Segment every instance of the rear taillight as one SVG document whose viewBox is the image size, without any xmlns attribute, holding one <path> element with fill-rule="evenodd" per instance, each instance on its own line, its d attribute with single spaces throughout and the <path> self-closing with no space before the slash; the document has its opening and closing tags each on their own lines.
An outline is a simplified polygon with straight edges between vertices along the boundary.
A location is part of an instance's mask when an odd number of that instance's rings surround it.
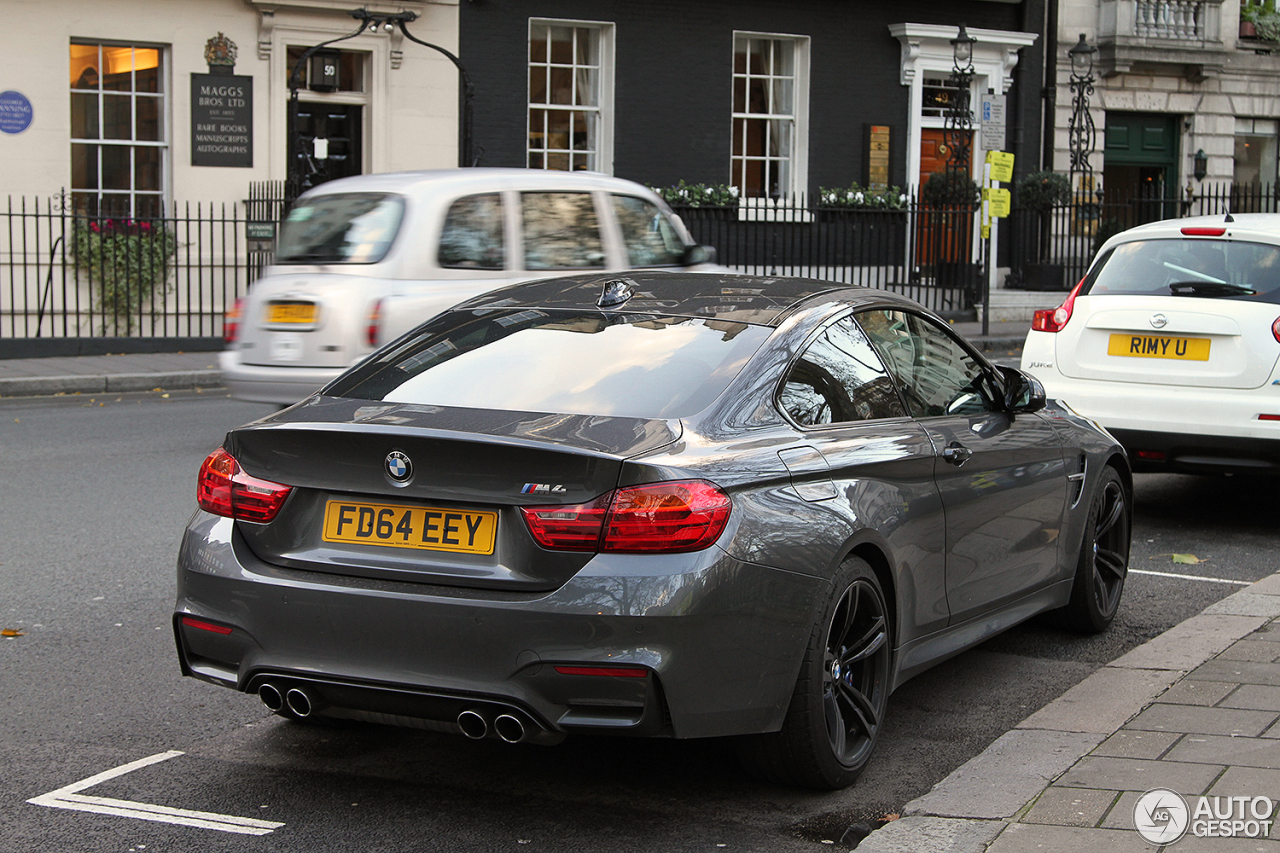
<svg viewBox="0 0 1280 853">
<path fill-rule="evenodd" d="M 291 487 L 253 477 L 243 471 L 234 457 L 221 447 L 206 458 L 200 469 L 197 486 L 197 502 L 201 509 L 219 515 L 252 522 L 268 522 L 274 519 L 291 491 Z"/>
<path fill-rule="evenodd" d="M 238 336 L 243 307 L 243 297 L 237 299 L 232 308 L 227 311 L 224 318 L 224 342 L 229 344 L 235 342 Z"/>
<path fill-rule="evenodd" d="M 1031 328 L 1035 331 L 1055 333 L 1061 331 L 1067 324 L 1071 318 L 1074 307 L 1074 301 L 1084 282 L 1083 278 L 1072 290 L 1060 306 L 1051 310 L 1037 310 L 1034 314 Z"/>
<path fill-rule="evenodd" d="M 585 504 L 566 506 L 525 507 L 521 510 L 531 534 L 541 547 L 556 550 L 644 553 L 676 553 L 702 550 L 716 541 L 723 531 L 731 512 L 731 502 L 728 496 L 711 482 L 695 480 L 657 483 L 619 489 Z"/>
<path fill-rule="evenodd" d="M 375 348 L 378 346 L 378 340 L 381 324 L 382 300 L 378 300 L 371 308 L 369 314 L 366 329 L 366 341 L 369 346 Z"/>
<path fill-rule="evenodd" d="M 1280 317 L 1278 317 L 1273 323 L 1271 328 L 1273 333 L 1273 337 L 1280 343 Z"/>
</svg>

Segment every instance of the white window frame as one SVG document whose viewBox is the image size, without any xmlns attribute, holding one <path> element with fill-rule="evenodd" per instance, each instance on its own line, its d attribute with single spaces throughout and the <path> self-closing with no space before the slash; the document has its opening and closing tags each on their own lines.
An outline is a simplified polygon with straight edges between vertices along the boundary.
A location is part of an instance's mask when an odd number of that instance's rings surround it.
<svg viewBox="0 0 1280 853">
<path fill-rule="evenodd" d="M 596 136 L 594 153 L 589 153 L 587 170 L 608 174 L 613 174 L 615 25 L 611 22 L 544 18 L 530 18 L 526 52 L 526 108 L 525 161 L 528 166 L 534 156 L 541 156 L 543 169 L 550 170 L 549 161 L 552 154 L 568 154 L 570 166 L 575 152 L 571 135 L 568 149 L 547 148 L 548 136 L 545 125 L 540 129 L 534 127 L 532 117 L 534 110 L 582 112 L 594 117 Z M 578 85 L 581 70 L 595 70 L 595 105 L 534 103 L 528 98 L 534 73 L 549 74 L 552 67 L 573 69 L 574 86 Z M 533 63 L 529 51 L 537 35 L 546 40 L 548 27 L 582 28 L 590 31 L 595 41 L 597 63 L 593 66 L 577 66 L 575 51 L 571 65 L 552 63 L 549 50 L 544 61 Z M 543 148 L 533 148 L 530 143 L 535 132 L 543 133 Z"/>
<path fill-rule="evenodd" d="M 72 38 L 68 44 L 97 48 L 99 55 L 97 66 L 99 84 L 96 93 L 97 100 L 98 138 L 69 137 L 70 144 L 97 145 L 97 167 L 98 185 L 96 189 L 71 187 L 72 194 L 95 194 L 101 213 L 104 200 L 123 198 L 128 200 L 128 217 L 138 216 L 137 200 L 139 196 L 159 199 L 162 215 L 170 199 L 170 139 L 172 135 L 170 56 L 169 46 L 162 44 L 104 39 Z M 157 50 L 160 62 L 157 77 L 159 93 L 138 92 L 134 83 L 127 92 L 102 89 L 102 48 L 121 48 Z M 125 190 L 103 188 L 102 154 L 105 147 L 124 147 L 131 150 L 129 188 Z M 104 99 L 107 94 L 115 96 L 128 94 L 130 98 L 130 116 L 131 130 L 129 139 L 106 139 L 103 134 L 105 116 Z M 159 190 L 138 190 L 137 185 L 136 162 L 131 152 L 134 148 L 157 148 L 160 154 Z M 139 97 L 155 99 L 160 104 L 159 140 L 138 140 L 135 102 Z M 68 104 L 72 94 L 93 91 L 68 85 Z M 131 77 L 136 73 L 136 69 L 131 71 Z"/>
<path fill-rule="evenodd" d="M 731 134 L 738 133 L 743 119 L 763 119 L 771 122 L 789 121 L 791 134 L 788 176 L 781 198 L 790 199 L 804 196 L 808 185 L 809 93 L 810 37 L 801 35 L 744 31 L 733 31 L 733 53 L 736 58 L 740 42 L 747 39 L 764 39 L 777 42 L 789 42 L 793 48 L 793 72 L 790 78 L 793 86 L 791 113 L 759 113 L 734 111 L 731 101 Z M 734 155 L 731 135 L 730 156 L 730 184 L 739 187 L 743 205 L 750 206 L 772 203 L 769 199 L 747 198 L 744 176 L 746 162 L 750 159 L 746 153 Z M 738 79 L 747 79 L 758 76 L 750 73 L 750 68 L 741 74 L 734 68 L 732 83 L 736 88 Z M 779 158 L 766 155 L 765 160 L 771 162 Z M 787 79 L 777 77 L 767 79 Z"/>
</svg>

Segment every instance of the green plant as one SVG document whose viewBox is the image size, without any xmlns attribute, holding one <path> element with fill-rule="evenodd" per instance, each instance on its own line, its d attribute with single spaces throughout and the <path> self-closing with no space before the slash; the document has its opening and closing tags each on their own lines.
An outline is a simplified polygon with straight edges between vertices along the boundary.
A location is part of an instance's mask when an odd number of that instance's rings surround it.
<svg viewBox="0 0 1280 853">
<path fill-rule="evenodd" d="M 153 296 L 158 289 L 163 293 L 167 280 L 170 260 L 176 249 L 176 238 L 161 225 L 145 221 L 107 219 L 95 220 L 77 219 L 73 226 L 70 249 L 75 267 L 87 273 L 91 286 L 96 285 L 95 305 L 104 315 L 104 334 L 108 324 L 105 316 L 110 315 L 116 319 L 113 328 L 123 324 L 126 334 L 132 331 L 135 318 L 143 304 Z"/>
<path fill-rule="evenodd" d="M 685 180 L 680 180 L 677 185 L 661 188 L 649 187 L 670 205 L 689 207 L 716 206 L 737 206 L 740 194 L 738 187 L 721 184 L 686 184 Z"/>
<path fill-rule="evenodd" d="M 976 207 L 980 199 L 980 191 L 977 183 L 964 171 L 949 169 L 945 171 L 933 173 L 925 182 L 921 190 L 923 202 L 932 207 Z"/>
<path fill-rule="evenodd" d="M 1069 203 L 1071 199 L 1071 185 L 1068 176 L 1048 170 L 1043 170 L 1029 173 L 1016 184 L 1018 203 L 1024 208 L 1041 212 L 1049 211 L 1056 206 Z"/>
<path fill-rule="evenodd" d="M 1280 13 L 1269 4 L 1259 3 L 1242 3 L 1240 10 L 1240 20 L 1249 22 L 1253 24 L 1256 37 L 1267 41 L 1280 41 Z"/>
<path fill-rule="evenodd" d="M 824 208 L 886 210 L 900 210 L 907 208 L 908 196 L 897 186 L 892 186 L 882 189 L 863 188 L 854 181 L 849 188 L 819 188 L 819 206 Z"/>
</svg>

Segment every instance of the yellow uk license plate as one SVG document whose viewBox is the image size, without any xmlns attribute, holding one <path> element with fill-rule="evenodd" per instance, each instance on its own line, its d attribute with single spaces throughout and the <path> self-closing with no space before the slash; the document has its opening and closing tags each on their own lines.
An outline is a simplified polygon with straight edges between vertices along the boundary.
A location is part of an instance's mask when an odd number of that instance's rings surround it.
<svg viewBox="0 0 1280 853">
<path fill-rule="evenodd" d="M 1209 359 L 1210 339 L 1126 334 L 1117 333 L 1110 336 L 1107 355 L 1116 356 L 1206 361 Z"/>
<path fill-rule="evenodd" d="M 331 500 L 326 503 L 325 521 L 322 536 L 323 541 L 476 554 L 492 554 L 496 544 L 497 512 L 430 507 L 416 507 Z"/>
<path fill-rule="evenodd" d="M 305 302 L 274 302 L 269 304 L 267 322 L 273 324 L 310 324 L 316 322 L 317 312 L 317 307 L 315 303 Z"/>
</svg>

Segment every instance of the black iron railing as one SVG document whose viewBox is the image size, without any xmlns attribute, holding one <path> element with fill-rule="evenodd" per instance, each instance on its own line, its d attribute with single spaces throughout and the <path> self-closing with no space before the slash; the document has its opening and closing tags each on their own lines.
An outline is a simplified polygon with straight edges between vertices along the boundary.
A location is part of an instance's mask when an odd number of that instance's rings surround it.
<svg viewBox="0 0 1280 853">
<path fill-rule="evenodd" d="M 1010 217 L 998 225 L 998 256 L 988 262 L 985 242 L 976 238 L 978 212 L 965 208 L 932 208 L 912 198 L 900 199 L 897 209 L 843 208 L 806 204 L 804 200 L 746 200 L 729 207 L 676 207 L 697 241 L 716 247 L 720 263 L 737 271 L 767 275 L 803 276 L 900 292 L 944 314 L 965 312 L 981 301 L 988 268 L 1008 270 L 1006 286 L 1062 290 L 1080 279 L 1102 241 L 1117 231 L 1153 220 L 1190 215 L 1280 211 L 1280 197 L 1276 185 L 1205 185 L 1173 194 L 1155 192 L 1078 196 L 1071 203 L 1040 211 L 1014 207 Z M 163 216 L 136 219 L 87 215 L 71 209 L 64 194 L 48 199 L 10 198 L 0 230 L 0 338 L 7 353 L 23 341 L 57 338 L 217 339 L 222 335 L 224 315 L 272 259 L 272 242 L 261 235 L 274 233 L 288 208 L 283 181 L 251 184 L 247 200 L 233 204 L 172 204 Z"/>
</svg>

